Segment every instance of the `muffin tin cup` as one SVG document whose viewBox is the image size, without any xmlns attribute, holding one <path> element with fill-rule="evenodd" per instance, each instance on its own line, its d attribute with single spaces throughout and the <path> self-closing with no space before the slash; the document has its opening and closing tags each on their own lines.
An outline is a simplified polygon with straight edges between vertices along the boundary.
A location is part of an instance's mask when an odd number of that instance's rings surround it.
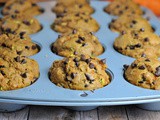
<svg viewBox="0 0 160 120">
<path fill-rule="evenodd" d="M 39 53 L 35 55 L 30 57 L 37 61 L 39 65 L 40 69 L 40 76 L 38 80 L 34 83 L 28 87 L 16 90 L 8 91 L 0 91 L 0 102 L 3 103 L 17 104 L 18 106 L 21 105 L 38 105 L 61 106 L 66 106 L 71 109 L 80 110 L 89 110 L 97 107 L 98 106 L 124 105 L 131 104 L 141 104 L 153 102 L 160 102 L 160 90 L 151 90 L 138 87 L 131 84 L 126 81 L 123 76 L 123 65 L 126 64 L 130 65 L 135 59 L 130 57 L 125 56 L 121 54 L 114 50 L 113 45 L 114 40 L 119 34 L 110 30 L 108 26 L 111 21 L 116 16 L 112 16 L 104 12 L 103 10 L 108 4 L 108 2 L 96 1 L 91 1 L 91 6 L 95 9 L 95 13 L 91 17 L 95 18 L 100 25 L 99 31 L 95 33 L 101 43 L 105 46 L 105 50 L 103 54 L 97 57 L 101 59 L 107 58 L 107 64 L 109 69 L 106 71 L 111 75 L 112 79 L 110 84 L 102 88 L 92 91 L 72 90 L 59 87 L 54 84 L 49 80 L 48 73 L 50 68 L 55 60 L 60 60 L 64 58 L 57 55 L 52 52 L 50 48 L 51 44 L 55 42 L 58 36 L 58 33 L 54 31 L 50 27 L 55 20 L 56 16 L 52 11 L 53 6 L 56 5 L 54 1 L 50 2 L 43 2 L 38 4 L 46 11 L 42 15 L 36 16 L 36 17 L 44 28 L 36 34 L 31 35 L 32 40 L 42 48 Z M 150 22 L 156 30 L 155 32 L 160 34 L 160 21 L 154 16 L 152 12 L 144 8 L 145 13 L 144 17 L 150 17 L 149 23 Z M 9 110 L 6 105 L 7 112 Z"/>
</svg>

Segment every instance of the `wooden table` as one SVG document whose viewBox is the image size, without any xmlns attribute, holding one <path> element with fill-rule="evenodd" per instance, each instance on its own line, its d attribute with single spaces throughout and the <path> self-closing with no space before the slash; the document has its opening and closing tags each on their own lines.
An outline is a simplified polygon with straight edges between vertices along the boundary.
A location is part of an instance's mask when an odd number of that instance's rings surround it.
<svg viewBox="0 0 160 120">
<path fill-rule="evenodd" d="M 0 120 L 160 120 L 160 112 L 152 111 L 148 111 L 140 109 L 132 105 L 130 106 L 121 106 L 103 107 L 98 107 L 97 109 L 89 111 L 83 112 L 74 111 L 66 109 L 62 107 L 44 106 L 29 106 L 19 111 L 10 113 L 0 113 Z"/>
</svg>

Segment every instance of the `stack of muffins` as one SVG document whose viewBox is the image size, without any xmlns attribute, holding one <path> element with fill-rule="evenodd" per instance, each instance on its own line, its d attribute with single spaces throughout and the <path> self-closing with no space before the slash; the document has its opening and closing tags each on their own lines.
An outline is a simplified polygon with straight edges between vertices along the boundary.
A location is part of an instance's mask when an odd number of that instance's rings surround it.
<svg viewBox="0 0 160 120">
<path fill-rule="evenodd" d="M 75 90 L 92 90 L 104 87 L 110 83 L 110 78 L 108 74 L 106 72 L 107 67 L 105 63 L 107 61 L 104 59 L 101 60 L 95 57 L 101 54 L 102 54 L 104 50 L 103 47 L 96 36 L 92 33 L 98 31 L 99 27 L 99 24 L 90 16 L 94 11 L 94 10 L 90 5 L 88 1 L 89 0 L 58 0 L 54 8 L 53 9 L 57 17 L 51 27 L 54 30 L 61 33 L 58 37 L 56 41 L 52 44 L 52 51 L 56 54 L 65 57 L 63 60 L 55 61 L 50 69 L 49 74 L 50 80 L 55 84 L 61 87 L 62 87 Z"/>
<path fill-rule="evenodd" d="M 117 19 L 113 19 L 109 25 L 110 29 L 115 32 L 115 31 L 120 33 L 119 37 L 114 41 L 114 45 L 113 45 L 115 49 L 116 50 L 122 54 L 132 57 L 137 59 L 129 66 L 124 64 L 124 76 L 126 80 L 133 84 L 144 88 L 153 89 L 160 89 L 160 62 L 157 57 L 160 57 L 160 40 L 159 36 L 154 33 L 154 30 L 150 24 L 146 19 L 142 17 L 143 13 L 143 12 L 137 4 L 136 4 L 131 0 L 114 0 L 114 2 L 110 3 L 105 9 L 105 11 L 109 14 L 114 15 L 119 17 Z"/>
<path fill-rule="evenodd" d="M 23 88 L 30 85 L 38 79 L 39 75 L 39 66 L 37 62 L 34 60 L 27 57 L 37 54 L 40 50 L 37 44 L 33 43 L 29 35 L 37 32 L 41 30 L 41 26 L 38 20 L 33 17 L 40 14 L 44 11 L 43 10 L 33 2 L 30 0 L 9 0 L 5 5 L 2 10 L 3 18 L 0 19 L 0 90 L 4 91 L 9 90 L 13 90 Z"/>
</svg>

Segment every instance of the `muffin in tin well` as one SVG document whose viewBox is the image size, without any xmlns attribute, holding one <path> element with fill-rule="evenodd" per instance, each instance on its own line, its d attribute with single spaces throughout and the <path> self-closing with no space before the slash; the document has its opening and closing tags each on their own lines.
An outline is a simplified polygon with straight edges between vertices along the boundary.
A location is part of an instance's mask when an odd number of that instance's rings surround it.
<svg viewBox="0 0 160 120">
<path fill-rule="evenodd" d="M 31 17 L 24 14 L 16 14 L 12 15 L 9 15 L 4 17 L 0 20 L 0 24 L 2 32 L 11 33 L 15 33 L 26 32 L 28 34 L 32 34 L 37 32 L 41 30 L 41 26 L 39 22 L 36 18 Z"/>
<path fill-rule="evenodd" d="M 104 50 L 103 47 L 96 36 L 94 36 L 92 32 L 88 32 L 81 30 L 82 29 L 76 30 L 75 29 L 71 32 L 65 33 L 61 35 L 59 35 L 58 39 L 53 43 L 52 47 L 52 51 L 57 54 L 63 56 L 67 57 L 71 56 L 84 54 L 92 56 L 97 56 L 103 53 Z"/>
<path fill-rule="evenodd" d="M 23 56 L 19 56 L 16 52 L 15 50 L 11 50 L 8 48 L 4 47 L 0 47 L 0 89 L 1 91 L 12 90 L 18 89 L 26 87 L 30 85 L 38 79 L 39 75 L 39 67 L 37 62 L 36 61 Z"/>
<path fill-rule="evenodd" d="M 149 89 L 159 90 L 160 88 L 160 62 L 159 60 L 154 58 L 149 58 L 141 57 L 137 59 L 132 63 L 132 64 L 128 66 L 129 65 L 124 65 L 124 76 L 126 80 L 132 84 L 136 85 L 137 86 Z"/>
<path fill-rule="evenodd" d="M 143 12 L 140 8 L 140 6 L 135 3 L 131 0 L 114 0 L 114 1 L 109 4 L 109 5 L 105 7 L 104 11 L 108 13 L 109 14 L 117 16 L 119 16 L 125 13 L 130 13 L 140 15 L 144 14 L 143 13 Z"/>
<path fill-rule="evenodd" d="M 110 78 L 108 74 L 106 72 L 107 67 L 105 64 L 105 59 L 101 60 L 100 59 L 87 56 L 86 56 L 82 54 L 80 57 L 73 57 L 65 58 L 62 60 L 55 61 L 50 69 L 49 74 L 50 80 L 55 84 L 58 86 L 70 89 L 77 90 L 92 90 L 104 87 L 110 83 Z"/>
<path fill-rule="evenodd" d="M 35 16 L 39 15 L 43 13 L 43 9 L 39 7 L 36 3 L 31 0 L 8 0 L 2 10 L 2 14 L 5 15 L 10 15 L 20 13 L 22 13 L 28 16 Z"/>
<path fill-rule="evenodd" d="M 95 32 L 99 30 L 99 25 L 95 19 L 94 19 L 90 16 L 85 13 L 68 13 L 64 14 L 61 16 L 55 19 L 55 20 L 51 27 L 53 27 L 51 28 L 57 32 L 64 33 L 70 31 L 72 31 L 74 29 L 83 29 L 81 30 L 92 32 L 90 31 Z"/>
</svg>

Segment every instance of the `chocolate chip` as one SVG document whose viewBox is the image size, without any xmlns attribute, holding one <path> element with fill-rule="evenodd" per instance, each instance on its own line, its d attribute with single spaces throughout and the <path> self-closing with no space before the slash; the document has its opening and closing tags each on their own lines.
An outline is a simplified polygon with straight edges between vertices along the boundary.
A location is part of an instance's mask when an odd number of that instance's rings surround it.
<svg viewBox="0 0 160 120">
<path fill-rule="evenodd" d="M 83 37 L 79 36 L 79 39 L 83 41 L 85 40 L 85 37 Z"/>
<path fill-rule="evenodd" d="M 16 13 L 21 13 L 17 10 L 13 11 Z"/>
<path fill-rule="evenodd" d="M 16 17 L 16 15 L 11 15 L 11 16 L 14 20 Z"/>
<path fill-rule="evenodd" d="M 71 73 L 71 78 L 73 79 L 78 75 L 76 73 Z"/>
<path fill-rule="evenodd" d="M 31 49 L 32 47 L 32 51 L 33 50 L 37 49 L 37 45 L 32 45 Z"/>
<path fill-rule="evenodd" d="M 135 33 L 134 36 L 137 37 L 138 37 L 138 33 Z"/>
<path fill-rule="evenodd" d="M 75 62 L 79 62 L 79 60 L 76 56 L 76 59 L 75 57 L 73 61 Z"/>
<path fill-rule="evenodd" d="M 44 11 L 44 9 L 39 9 L 39 12 L 43 13 Z"/>
<path fill-rule="evenodd" d="M 81 60 L 84 61 L 86 60 L 86 58 L 84 54 L 81 54 Z"/>
<path fill-rule="evenodd" d="M 5 68 L 5 66 L 4 65 L 0 65 L 0 68 Z"/>
<path fill-rule="evenodd" d="M 90 80 L 94 80 L 94 78 L 89 74 L 85 73 L 86 79 L 92 81 Z"/>
<path fill-rule="evenodd" d="M 91 61 L 91 59 L 86 59 L 86 63 L 89 64 Z"/>
<path fill-rule="evenodd" d="M 63 35 L 58 35 L 58 38 L 61 38 L 62 36 Z"/>
<path fill-rule="evenodd" d="M 27 62 L 24 58 L 21 62 L 21 64 L 26 64 Z"/>
<path fill-rule="evenodd" d="M 77 32 L 77 30 L 75 29 L 71 32 L 74 34 L 78 33 Z"/>
<path fill-rule="evenodd" d="M 57 14 L 56 16 L 57 18 L 64 17 L 64 13 L 60 13 L 62 14 Z"/>
<path fill-rule="evenodd" d="M 136 20 L 132 20 L 132 23 L 135 24 L 138 22 Z"/>
<path fill-rule="evenodd" d="M 32 6 L 38 6 L 34 3 L 32 3 Z"/>
<path fill-rule="evenodd" d="M 83 7 L 82 3 L 80 6 L 79 4 L 79 8 L 82 8 Z"/>
<path fill-rule="evenodd" d="M 121 32 L 122 36 L 123 35 L 127 33 L 124 31 Z"/>
<path fill-rule="evenodd" d="M 119 11 L 119 14 L 123 14 L 123 11 Z"/>
<path fill-rule="evenodd" d="M 145 69 L 145 66 L 141 65 L 143 66 L 139 66 L 138 69 L 143 70 Z"/>
<path fill-rule="evenodd" d="M 142 57 L 146 57 L 146 54 L 143 53 L 141 56 Z"/>
<path fill-rule="evenodd" d="M 84 47 L 88 45 L 87 43 L 83 43 L 82 46 Z"/>
<path fill-rule="evenodd" d="M 124 70 L 127 70 L 129 66 L 130 65 L 125 65 L 127 64 L 123 65 Z"/>
<path fill-rule="evenodd" d="M 137 67 L 137 64 L 131 64 L 132 69 Z"/>
<path fill-rule="evenodd" d="M 7 47 L 5 43 L 2 43 L 1 47 L 2 46 L 3 47 Z"/>
<path fill-rule="evenodd" d="M 128 47 L 132 50 L 136 49 L 135 48 L 135 46 L 131 45 Z"/>
<path fill-rule="evenodd" d="M 88 22 L 88 19 L 83 20 L 86 22 Z"/>
<path fill-rule="evenodd" d="M 84 86 L 85 88 L 89 86 L 87 85 L 86 83 Z"/>
<path fill-rule="evenodd" d="M 17 62 L 20 62 L 20 56 L 18 56 L 15 58 L 13 59 Z"/>
<path fill-rule="evenodd" d="M 79 62 L 75 62 L 76 67 L 79 67 Z"/>
<path fill-rule="evenodd" d="M 111 22 L 113 23 L 117 20 L 114 19 L 112 19 Z"/>
<path fill-rule="evenodd" d="M 25 20 L 24 19 L 23 23 L 28 26 L 31 25 L 29 21 Z"/>
<path fill-rule="evenodd" d="M 156 69 L 155 75 L 157 76 L 155 77 L 159 77 L 160 75 L 160 67 L 159 65 Z"/>
<path fill-rule="evenodd" d="M 19 34 L 21 39 L 24 39 L 24 37 L 23 37 L 26 32 L 20 32 Z"/>
<path fill-rule="evenodd" d="M 145 82 L 143 81 L 138 81 L 138 83 L 142 84 L 143 83 Z"/>
<path fill-rule="evenodd" d="M 4 71 L 0 70 L 2 71 L 0 71 L 3 76 L 5 76 L 6 75 Z"/>
<path fill-rule="evenodd" d="M 95 67 L 93 63 L 89 63 L 89 67 L 90 69 L 94 69 Z"/>
<path fill-rule="evenodd" d="M 78 55 L 78 52 L 74 51 L 74 55 Z"/>
<path fill-rule="evenodd" d="M 140 31 L 143 32 L 146 30 L 143 28 L 141 28 Z"/>
<path fill-rule="evenodd" d="M 29 46 L 25 46 L 25 49 L 29 50 L 31 48 Z"/>
<path fill-rule="evenodd" d="M 81 39 L 78 39 L 76 42 L 80 44 L 82 43 Z"/>
<path fill-rule="evenodd" d="M 150 62 L 150 60 L 148 59 L 145 60 L 146 62 Z"/>
<path fill-rule="evenodd" d="M 22 51 L 17 51 L 17 54 L 20 55 L 22 54 Z"/>
<path fill-rule="evenodd" d="M 141 46 L 141 44 L 139 43 L 135 45 L 136 48 L 140 48 Z"/>
<path fill-rule="evenodd" d="M 5 32 L 10 33 L 12 32 L 11 28 L 7 28 L 6 27 Z"/>
<path fill-rule="evenodd" d="M 143 41 L 148 42 L 149 40 L 149 38 L 147 37 L 143 39 L 145 40 Z"/>
<path fill-rule="evenodd" d="M 101 59 L 101 61 L 104 65 L 106 63 L 106 59 Z"/>
<path fill-rule="evenodd" d="M 68 64 L 69 60 L 70 59 L 65 59 L 64 62 L 64 64 Z"/>
<path fill-rule="evenodd" d="M 25 73 L 24 73 L 20 75 L 24 78 L 27 78 L 27 74 Z"/>
</svg>

